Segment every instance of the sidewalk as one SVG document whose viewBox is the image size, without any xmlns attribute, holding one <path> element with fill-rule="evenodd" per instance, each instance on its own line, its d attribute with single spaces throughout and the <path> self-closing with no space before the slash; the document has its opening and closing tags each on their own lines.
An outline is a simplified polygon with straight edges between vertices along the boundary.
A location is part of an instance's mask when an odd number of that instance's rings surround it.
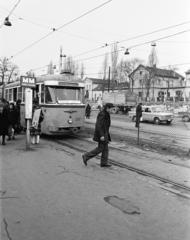
<svg viewBox="0 0 190 240">
<path fill-rule="evenodd" d="M 0 158 L 1 178 L 0 194 L 1 208 L 1 240 L 13 239 L 42 240 L 71 240 L 75 239 L 80 240 L 116 240 L 124 240 L 128 239 L 133 240 L 139 239 L 144 240 L 177 240 L 182 239 L 187 240 L 190 235 L 188 222 L 190 214 L 188 205 L 182 204 L 177 199 L 175 195 L 169 194 L 148 181 L 144 177 L 117 167 L 113 167 L 110 169 L 104 169 L 100 168 L 98 159 L 93 159 L 86 168 L 82 163 L 80 153 L 53 142 L 41 139 L 40 144 L 32 146 L 30 151 L 25 151 L 25 135 L 18 135 L 15 141 L 8 142 L 6 146 L 0 146 L 1 160 Z M 179 228 L 172 228 L 177 225 Z"/>
</svg>

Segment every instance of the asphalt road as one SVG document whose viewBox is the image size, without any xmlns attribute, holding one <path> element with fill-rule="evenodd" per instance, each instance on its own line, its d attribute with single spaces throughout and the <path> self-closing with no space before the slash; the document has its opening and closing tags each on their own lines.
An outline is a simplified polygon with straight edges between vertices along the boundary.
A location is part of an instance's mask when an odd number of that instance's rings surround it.
<svg viewBox="0 0 190 240">
<path fill-rule="evenodd" d="M 190 200 L 161 187 L 159 182 L 133 172 L 117 167 L 113 167 L 110 169 L 104 169 L 100 168 L 98 159 L 91 160 L 86 168 L 82 163 L 81 158 L 81 152 L 76 151 L 57 142 L 53 139 L 42 139 L 39 145 L 32 146 L 31 151 L 25 151 L 25 136 L 21 135 L 14 141 L 8 142 L 6 146 L 1 146 L 0 172 L 1 172 L 0 198 L 1 204 L 1 239 L 4 240 L 64 240 L 116 240 L 124 240 L 128 239 L 133 240 L 189 240 L 190 236 Z M 142 152 L 136 152 L 136 154 L 129 154 L 130 161 L 140 161 L 142 156 Z M 148 159 L 145 155 L 144 158 L 154 168 L 154 162 L 151 164 L 151 156 L 156 157 L 156 154 L 147 152 L 147 156 L 151 154 Z M 72 142 L 72 138 L 66 137 L 58 140 L 63 143 Z M 125 159 L 127 154 L 119 155 L 113 152 L 116 159 Z M 88 148 L 88 145 L 83 143 L 81 148 Z"/>
<path fill-rule="evenodd" d="M 148 148 L 151 148 L 157 151 L 161 151 L 164 153 L 169 153 L 178 155 L 182 157 L 190 157 L 190 123 L 186 123 L 182 122 L 180 118 L 175 118 L 173 124 L 169 125 L 157 125 L 150 123 L 141 123 L 140 126 L 139 142 L 141 146 L 147 145 Z M 137 128 L 135 128 L 135 123 L 130 120 L 126 115 L 111 114 L 111 126 L 110 131 L 112 135 L 114 140 L 126 141 L 128 144 L 137 145 L 137 137 L 138 135 Z M 86 119 L 85 124 L 86 130 L 91 129 L 91 136 L 93 132 L 97 114 L 97 111 L 93 111 L 92 115 L 90 119 Z"/>
</svg>

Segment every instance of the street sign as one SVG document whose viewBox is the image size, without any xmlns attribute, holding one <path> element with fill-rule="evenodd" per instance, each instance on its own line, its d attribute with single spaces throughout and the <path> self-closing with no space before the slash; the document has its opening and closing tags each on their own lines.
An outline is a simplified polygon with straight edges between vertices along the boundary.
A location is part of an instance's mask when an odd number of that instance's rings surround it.
<svg viewBox="0 0 190 240">
<path fill-rule="evenodd" d="M 28 119 L 32 119 L 32 89 L 28 88 L 26 88 L 25 91 L 25 118 Z"/>
<path fill-rule="evenodd" d="M 20 83 L 22 87 L 33 88 L 37 87 L 36 86 L 36 78 L 34 77 L 25 76 L 21 76 L 20 79 Z"/>
</svg>

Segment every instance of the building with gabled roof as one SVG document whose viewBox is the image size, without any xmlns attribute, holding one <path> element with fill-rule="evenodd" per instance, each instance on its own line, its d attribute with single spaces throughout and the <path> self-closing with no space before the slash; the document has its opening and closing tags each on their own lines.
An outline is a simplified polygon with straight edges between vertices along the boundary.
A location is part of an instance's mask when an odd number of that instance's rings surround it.
<svg viewBox="0 0 190 240">
<path fill-rule="evenodd" d="M 114 87 L 114 83 L 115 82 L 106 80 L 95 78 L 91 78 L 87 77 L 84 79 L 85 89 L 85 95 L 86 99 L 93 101 L 99 101 L 97 100 L 102 99 L 103 92 L 107 89 L 109 88 L 111 91 Z"/>
<path fill-rule="evenodd" d="M 161 101 L 163 102 L 168 100 L 171 101 L 180 101 L 185 99 L 185 78 L 174 70 L 161 69 L 161 68 L 145 66 L 141 64 L 130 74 L 129 73 L 130 85 L 130 89 L 135 93 L 137 93 L 140 99 L 146 101 L 151 101 L 149 100 L 157 101 Z"/>
</svg>

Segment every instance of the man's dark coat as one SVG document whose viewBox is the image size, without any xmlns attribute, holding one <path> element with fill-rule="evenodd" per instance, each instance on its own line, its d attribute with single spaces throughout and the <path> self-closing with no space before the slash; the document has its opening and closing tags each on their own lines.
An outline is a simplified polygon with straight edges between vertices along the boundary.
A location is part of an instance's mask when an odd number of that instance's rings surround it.
<svg viewBox="0 0 190 240">
<path fill-rule="evenodd" d="M 110 140 L 111 142 L 111 136 L 110 138 L 109 130 L 111 122 L 110 117 L 110 115 L 105 109 L 103 110 L 98 114 L 96 122 L 94 135 L 93 140 L 98 142 L 102 142 L 101 141 L 100 139 L 103 135 L 105 139 L 105 143 L 106 142 L 108 143 Z"/>
<path fill-rule="evenodd" d="M 8 108 L 6 104 L 0 103 L 0 136 L 3 135 L 7 135 L 8 133 L 8 128 L 9 124 L 8 119 Z"/>
</svg>

